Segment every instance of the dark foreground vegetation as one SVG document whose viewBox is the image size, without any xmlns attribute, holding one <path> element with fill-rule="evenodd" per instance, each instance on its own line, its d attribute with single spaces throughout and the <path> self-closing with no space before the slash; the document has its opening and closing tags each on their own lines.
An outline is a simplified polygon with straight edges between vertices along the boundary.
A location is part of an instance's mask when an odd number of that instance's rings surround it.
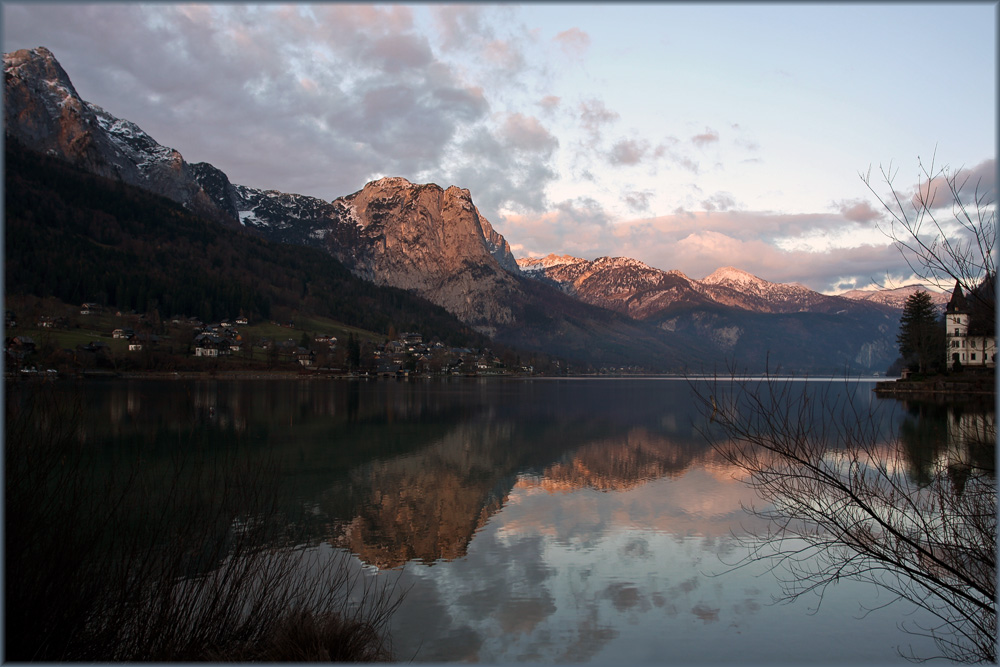
<svg viewBox="0 0 1000 667">
<path fill-rule="evenodd" d="M 5 433 L 5 661 L 364 661 L 392 659 L 386 625 L 402 596 L 367 576 L 348 555 L 302 540 L 296 508 L 279 494 L 279 467 L 262 455 L 242 456 L 241 443 L 229 440 L 153 442 L 152 447 L 176 450 L 168 465 L 144 462 L 141 447 L 123 435 L 118 446 L 99 446 L 83 441 L 79 406 L 55 403 L 45 385 L 7 385 Z"/>
</svg>

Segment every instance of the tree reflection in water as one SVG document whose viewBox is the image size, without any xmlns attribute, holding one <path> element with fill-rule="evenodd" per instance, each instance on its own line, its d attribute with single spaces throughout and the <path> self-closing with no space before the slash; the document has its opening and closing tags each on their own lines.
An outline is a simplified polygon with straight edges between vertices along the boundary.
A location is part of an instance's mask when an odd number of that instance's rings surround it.
<svg viewBox="0 0 1000 667">
<path fill-rule="evenodd" d="M 748 474 L 747 481 L 769 505 L 748 510 L 769 522 L 766 531 L 743 540 L 748 549 L 740 566 L 765 558 L 781 580 L 787 602 L 813 592 L 821 597 L 827 587 L 846 577 L 869 582 L 930 612 L 937 621 L 934 625 L 904 624 L 906 632 L 932 637 L 942 657 L 963 662 L 996 662 L 996 482 L 992 451 L 996 440 L 995 411 L 911 405 L 909 422 L 904 422 L 898 439 L 883 433 L 877 407 L 859 408 L 860 403 L 829 393 L 829 386 L 771 378 L 735 378 L 695 387 L 710 425 L 704 431 L 721 455 Z M 937 439 L 921 420 L 932 421 L 948 438 Z"/>
</svg>

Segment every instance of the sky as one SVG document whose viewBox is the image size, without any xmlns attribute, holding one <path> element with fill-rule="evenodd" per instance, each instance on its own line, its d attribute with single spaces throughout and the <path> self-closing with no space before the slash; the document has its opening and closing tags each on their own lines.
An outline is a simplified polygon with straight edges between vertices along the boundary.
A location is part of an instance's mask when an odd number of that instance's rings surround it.
<svg viewBox="0 0 1000 667">
<path fill-rule="evenodd" d="M 734 266 L 774 282 L 797 282 L 827 294 L 875 284 L 895 286 L 913 281 L 905 260 L 884 233 L 888 217 L 880 201 L 899 191 L 905 202 L 920 181 L 921 166 L 959 170 L 993 197 L 996 189 L 997 13 L 996 3 L 781 4 L 427 4 L 175 4 L 3 2 L 2 51 L 45 46 L 55 54 L 82 98 L 140 126 L 161 144 L 177 149 L 188 162 L 211 162 L 238 184 L 332 199 L 355 192 L 382 175 L 469 189 L 482 215 L 508 240 L 516 257 L 566 254 L 587 259 L 624 256 L 699 279 L 724 266 Z"/>
</svg>

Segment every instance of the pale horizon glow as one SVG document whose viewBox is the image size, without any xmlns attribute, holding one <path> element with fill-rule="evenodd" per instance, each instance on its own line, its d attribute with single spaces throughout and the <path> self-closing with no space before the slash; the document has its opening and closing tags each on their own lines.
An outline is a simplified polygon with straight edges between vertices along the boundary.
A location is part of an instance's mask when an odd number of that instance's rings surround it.
<svg viewBox="0 0 1000 667">
<path fill-rule="evenodd" d="M 898 286 L 914 282 L 903 258 L 876 226 L 886 215 L 859 175 L 882 165 L 898 167 L 896 190 L 912 192 L 922 159 L 965 169 L 996 192 L 996 4 L 945 3 L 816 5 L 812 4 L 642 4 L 410 5 L 114 4 L 4 2 L 3 52 L 45 46 L 53 52 L 83 98 L 139 125 L 157 141 L 178 150 L 188 162 L 211 162 L 239 184 L 332 199 L 355 192 L 380 175 L 468 188 L 481 212 L 521 257 L 568 254 L 580 257 L 624 256 L 700 279 L 722 266 L 734 266 L 774 282 L 796 282 L 829 294 L 876 284 Z M 874 178 L 880 196 L 890 191 Z"/>
</svg>

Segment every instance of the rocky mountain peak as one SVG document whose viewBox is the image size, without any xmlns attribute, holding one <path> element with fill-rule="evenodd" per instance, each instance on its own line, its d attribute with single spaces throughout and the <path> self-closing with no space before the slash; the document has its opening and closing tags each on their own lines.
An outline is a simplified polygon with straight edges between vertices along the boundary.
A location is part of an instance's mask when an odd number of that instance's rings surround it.
<svg viewBox="0 0 1000 667">
<path fill-rule="evenodd" d="M 758 285 L 767 284 L 767 281 L 747 272 L 731 266 L 719 268 L 700 282 L 706 284 L 723 284 L 746 285 L 754 284 Z"/>
<path fill-rule="evenodd" d="M 913 294 L 919 291 L 927 291 L 932 301 L 939 310 L 943 311 L 950 298 L 951 294 L 928 289 L 920 285 L 910 285 L 896 288 L 880 289 L 855 289 L 840 294 L 841 297 L 858 301 L 866 301 L 883 304 L 892 307 L 902 309 L 907 299 Z"/>
<path fill-rule="evenodd" d="M 550 268 L 563 265 L 572 265 L 587 262 L 587 260 L 569 255 L 557 255 L 552 253 L 542 258 L 531 257 L 526 257 L 517 259 L 517 263 L 522 270 L 531 272 L 540 271 Z"/>
</svg>

